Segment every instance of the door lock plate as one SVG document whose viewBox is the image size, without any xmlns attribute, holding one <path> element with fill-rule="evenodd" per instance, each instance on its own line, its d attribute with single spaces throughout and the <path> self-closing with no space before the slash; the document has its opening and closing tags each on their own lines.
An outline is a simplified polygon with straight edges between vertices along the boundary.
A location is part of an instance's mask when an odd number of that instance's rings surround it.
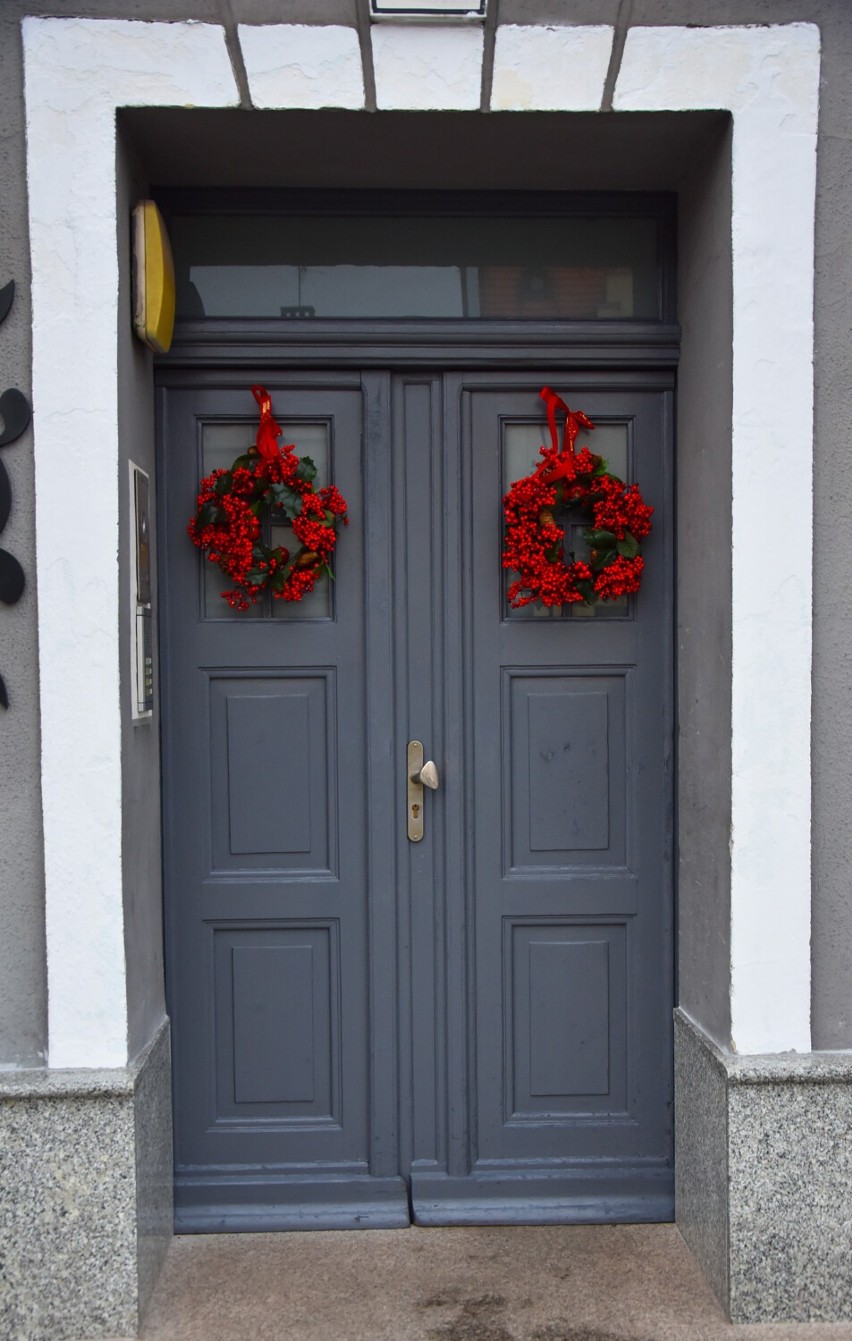
<svg viewBox="0 0 852 1341">
<path fill-rule="evenodd" d="M 407 749 L 407 835 L 411 842 L 420 842 L 424 835 L 423 806 L 424 787 L 418 776 L 424 764 L 424 747 L 421 741 L 409 741 Z"/>
</svg>

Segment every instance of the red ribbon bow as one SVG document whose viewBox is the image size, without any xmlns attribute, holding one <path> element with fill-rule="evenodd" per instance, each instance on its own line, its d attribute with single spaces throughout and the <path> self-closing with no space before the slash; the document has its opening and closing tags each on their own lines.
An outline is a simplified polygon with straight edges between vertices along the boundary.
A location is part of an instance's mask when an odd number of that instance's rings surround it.
<svg viewBox="0 0 852 1341">
<path fill-rule="evenodd" d="M 541 389 L 540 396 L 546 403 L 551 439 L 551 450 L 558 453 L 559 459 L 546 474 L 541 475 L 544 482 L 550 484 L 561 478 L 574 479 L 573 461 L 575 444 L 581 428 L 594 429 L 594 425 L 584 413 L 571 411 L 565 401 L 546 385 Z M 564 411 L 565 419 L 561 453 L 559 450 L 556 414 L 557 409 Z"/>
<path fill-rule="evenodd" d="M 260 420 L 256 440 L 256 445 L 259 455 L 266 460 L 274 460 L 279 456 L 279 450 L 277 440 L 282 434 L 282 429 L 273 417 L 271 407 L 271 398 L 265 387 L 255 384 L 251 389 L 253 395 L 260 408 Z"/>
</svg>

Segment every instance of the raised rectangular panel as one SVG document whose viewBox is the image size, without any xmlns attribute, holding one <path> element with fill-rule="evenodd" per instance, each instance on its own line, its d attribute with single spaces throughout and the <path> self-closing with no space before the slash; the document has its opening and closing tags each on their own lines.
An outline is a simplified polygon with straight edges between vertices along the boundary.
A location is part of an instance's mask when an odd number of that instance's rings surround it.
<svg viewBox="0 0 852 1341">
<path fill-rule="evenodd" d="M 261 869 L 327 873 L 331 868 L 331 850 L 336 821 L 333 794 L 336 749 L 333 708 L 333 671 L 308 675 L 212 678 L 210 691 L 211 797 L 213 864 L 214 870 Z"/>
<path fill-rule="evenodd" d="M 339 1120 L 340 1009 L 337 985 L 339 976 L 337 923 L 316 925 L 271 925 L 264 927 L 217 927 L 214 931 L 214 993 L 217 1046 L 217 1122 L 262 1120 L 324 1125 Z"/>
<path fill-rule="evenodd" d="M 609 822 L 608 751 L 608 699 L 606 693 L 568 692 L 560 694 L 531 692 L 527 696 L 527 754 L 529 773 L 529 847 L 532 852 L 549 852 L 564 849 L 604 850 L 608 847 Z"/>
<path fill-rule="evenodd" d="M 506 1076 L 507 1120 L 624 1114 L 626 1099 L 626 1039 L 627 1035 L 626 932 L 625 923 L 541 922 L 506 919 L 504 965 L 509 1013 L 506 1029 Z"/>
<path fill-rule="evenodd" d="M 260 853 L 305 854 L 311 852 L 311 806 L 308 791 L 298 786 L 284 787 L 281 782 L 292 769 L 287 767 L 287 760 L 310 761 L 311 689 L 288 687 L 288 693 L 229 695 L 226 703 L 227 715 L 230 854 Z"/>
<path fill-rule="evenodd" d="M 608 946 L 605 940 L 575 944 L 558 941 L 532 941 L 528 946 L 529 1004 L 530 1093 L 535 1098 L 606 1094 L 608 1090 L 609 1060 L 608 1034 L 609 1016 L 609 981 Z"/>
<path fill-rule="evenodd" d="M 504 682 L 504 736 L 510 747 L 504 765 L 504 818 L 511 845 L 511 870 L 623 864 L 625 851 L 625 769 L 624 677 L 577 673 L 560 674 L 548 671 L 531 674 L 506 671 Z"/>
<path fill-rule="evenodd" d="M 234 1020 L 235 1102 L 314 1102 L 313 949 L 312 945 L 278 946 L 235 947 L 232 951 Z"/>
</svg>

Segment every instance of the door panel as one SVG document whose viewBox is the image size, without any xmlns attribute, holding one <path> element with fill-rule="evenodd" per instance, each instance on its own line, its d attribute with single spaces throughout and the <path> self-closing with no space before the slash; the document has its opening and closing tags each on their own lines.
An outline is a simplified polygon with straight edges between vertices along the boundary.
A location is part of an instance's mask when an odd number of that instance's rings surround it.
<svg viewBox="0 0 852 1341">
<path fill-rule="evenodd" d="M 602 425 L 594 446 L 657 507 L 641 593 L 607 608 L 509 611 L 501 562 L 503 492 L 533 465 L 545 426 L 536 375 L 369 372 L 362 375 L 277 375 L 268 387 L 286 434 L 348 498 L 352 522 L 338 544 L 334 577 L 309 604 L 282 609 L 279 601 L 236 616 L 222 600 L 219 570 L 203 561 L 184 534 L 199 477 L 252 441 L 256 423 L 238 375 L 186 374 L 161 392 L 162 608 L 164 795 L 169 1000 L 174 1029 L 177 1228 L 188 1230 L 427 1223 L 671 1218 L 671 688 L 670 397 L 665 374 L 600 374 L 559 381 L 559 393 Z M 406 839 L 405 744 L 418 738 L 441 771 L 441 789 L 424 797 L 424 841 Z"/>
<path fill-rule="evenodd" d="M 455 680 L 462 696 L 448 711 L 447 773 L 459 771 L 461 794 L 445 801 L 458 809 L 463 833 L 456 876 L 447 886 L 447 925 L 458 929 L 446 943 L 448 981 L 446 1001 L 448 1157 L 431 1169 L 412 1170 L 413 1213 L 421 1223 L 672 1218 L 671 1130 L 671 659 L 669 489 L 670 397 L 657 390 L 597 390 L 579 377 L 558 384 L 561 395 L 607 428 L 608 445 L 623 444 L 626 468 L 657 508 L 642 591 L 619 609 L 577 618 L 572 611 L 520 619 L 507 609 L 502 568 L 502 495 L 517 476 L 530 470 L 545 432 L 537 378 L 470 374 L 446 385 L 445 479 L 458 479 L 460 605 L 454 663 L 450 636 L 446 681 L 451 705 Z M 516 445 L 525 439 L 531 455 L 521 464 Z M 448 1060 L 461 1050 L 454 1077 Z"/>
<path fill-rule="evenodd" d="M 252 443 L 256 427 L 244 388 L 169 390 L 162 423 L 168 576 L 164 615 L 164 745 L 170 1008 L 174 1022 L 177 1226 L 181 1229 L 408 1223 L 407 1195 L 394 1161 L 391 1177 L 376 1170 L 375 1141 L 394 1126 L 393 1108 L 371 1114 L 370 972 L 367 855 L 367 687 L 366 683 L 362 391 L 324 386 L 321 395 L 295 385 L 287 390 L 284 426 L 302 453 L 327 442 L 324 477 L 335 481 L 351 505 L 352 523 L 342 534 L 332 591 L 283 620 L 269 604 L 236 619 L 218 595 L 219 573 L 194 550 L 184 534 L 200 475 Z"/>
</svg>

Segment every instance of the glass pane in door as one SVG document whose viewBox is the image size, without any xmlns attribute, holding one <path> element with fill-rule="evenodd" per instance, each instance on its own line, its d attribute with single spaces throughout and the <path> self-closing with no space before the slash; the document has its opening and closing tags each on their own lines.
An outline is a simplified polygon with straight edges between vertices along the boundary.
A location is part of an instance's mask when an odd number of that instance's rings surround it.
<svg viewBox="0 0 852 1341">
<path fill-rule="evenodd" d="M 253 619 L 272 618 L 284 620 L 329 619 L 332 612 L 331 583 L 326 577 L 320 579 L 312 592 L 296 603 L 264 597 L 246 611 L 233 610 L 221 594 L 233 586 L 217 565 L 204 558 L 203 563 L 203 600 L 205 617 L 209 619 Z M 235 459 L 254 444 L 258 421 L 248 419 L 243 421 L 205 423 L 202 430 L 201 469 L 205 476 L 214 470 L 229 468 Z M 281 444 L 293 443 L 298 456 L 311 458 L 318 469 L 314 484 L 317 489 L 330 482 L 330 437 L 328 421 L 299 421 L 280 419 L 282 431 Z M 289 524 L 268 526 L 267 543 L 294 549 L 294 538 Z"/>
<path fill-rule="evenodd" d="M 540 459 L 539 450 L 544 442 L 549 442 L 549 431 L 545 422 L 504 422 L 503 453 L 503 493 L 507 492 L 513 482 L 532 472 Z M 630 480 L 628 423 L 623 422 L 599 422 L 593 431 L 585 430 L 577 439 L 577 451 L 585 446 L 604 459 L 610 472 L 626 481 Z M 573 605 L 547 607 L 538 602 L 515 609 L 506 604 L 506 617 L 510 619 L 539 619 L 586 618 L 607 619 L 623 617 L 629 607 L 629 598 L 623 597 L 615 601 L 600 602 L 593 606 L 578 603 Z M 586 522 L 573 522 L 569 517 L 565 519 L 565 551 L 580 560 L 587 556 L 588 549 L 583 538 Z M 506 590 L 515 575 L 507 571 L 505 579 Z"/>
</svg>

